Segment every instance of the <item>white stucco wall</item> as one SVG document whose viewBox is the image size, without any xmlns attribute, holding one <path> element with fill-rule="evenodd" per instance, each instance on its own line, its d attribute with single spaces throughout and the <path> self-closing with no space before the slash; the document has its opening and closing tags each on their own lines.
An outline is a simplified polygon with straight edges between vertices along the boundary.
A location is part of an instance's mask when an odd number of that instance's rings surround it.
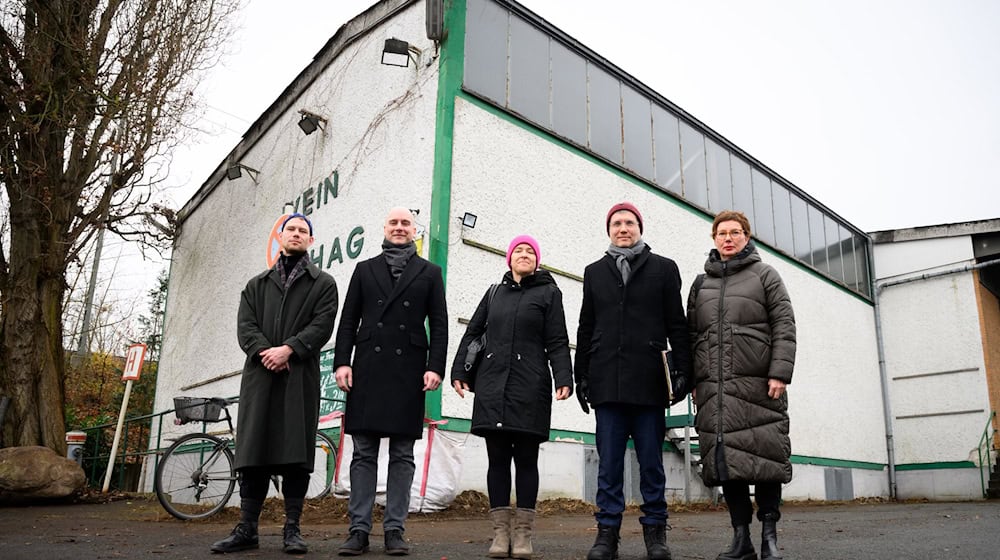
<svg viewBox="0 0 1000 560">
<path fill-rule="evenodd" d="M 973 459 L 990 411 L 986 381 L 982 339 L 975 293 L 975 279 L 970 271 L 886 287 L 880 296 L 887 374 L 889 378 L 896 447 L 896 459 L 899 464 L 967 461 Z M 960 267 L 973 259 L 971 240 L 966 236 L 876 245 L 875 261 L 889 263 L 878 270 L 895 275 L 894 280 Z M 932 475 L 929 471 L 900 478 L 918 484 Z M 963 495 L 949 489 L 946 495 Z M 920 494 L 911 488 L 900 491 Z"/>
<path fill-rule="evenodd" d="M 321 246 L 325 247 L 321 267 L 336 278 L 342 304 L 355 263 L 381 252 L 383 218 L 392 205 L 418 209 L 417 223 L 425 226 L 430 213 L 437 79 L 437 63 L 400 68 L 380 64 L 383 42 L 389 36 L 413 38 L 428 58 L 435 49 L 425 38 L 423 4 L 415 4 L 346 47 L 337 59 L 321 73 L 287 113 L 240 161 L 260 172 L 256 185 L 245 171 L 241 179 L 222 181 L 185 222 L 174 247 L 155 410 L 170 409 L 174 395 L 211 396 L 238 395 L 240 376 L 185 391 L 181 388 L 241 369 L 245 358 L 236 340 L 236 315 L 241 291 L 251 277 L 265 270 L 268 236 L 286 201 L 299 200 L 298 211 L 306 211 L 301 196 L 309 187 L 322 192 L 321 183 L 338 171 L 338 196 L 314 203 L 309 215 L 315 227 L 314 261 Z M 297 126 L 299 108 L 327 117 L 326 128 L 306 137 Z M 359 226 L 363 229 L 361 254 L 349 256 L 348 237 Z M 331 260 L 334 244 L 339 244 L 343 262 Z"/>
<path fill-rule="evenodd" d="M 468 101 L 457 99 L 452 194 L 452 213 L 473 212 L 480 217 L 475 229 L 452 229 L 447 286 L 452 323 L 450 356 L 454 351 L 465 328 L 457 319 L 470 317 L 488 285 L 499 280 L 506 268 L 502 257 L 462 243 L 461 236 L 503 250 L 515 235 L 528 232 L 539 240 L 543 263 L 577 275 L 602 255 L 608 244 L 605 223 L 606 209 L 624 199 L 634 202 L 643 214 L 645 227 L 644 239 L 654 250 L 677 261 L 685 283 L 683 298 L 696 274 L 700 272 L 711 244 L 709 220 L 668 198 L 639 185 L 606 167 Z M 795 379 L 789 390 L 793 454 L 843 460 L 886 463 L 886 456 L 872 306 L 765 249 L 762 258 L 781 272 L 792 298 L 798 326 L 798 352 Z M 575 399 L 554 404 L 552 424 L 553 429 L 593 433 L 595 417 L 582 414 Z M 582 294 L 582 283 L 557 275 L 564 297 L 570 339 L 574 342 Z M 470 418 L 472 399 L 460 399 L 451 391 L 444 391 L 442 409 L 445 416 Z"/>
</svg>

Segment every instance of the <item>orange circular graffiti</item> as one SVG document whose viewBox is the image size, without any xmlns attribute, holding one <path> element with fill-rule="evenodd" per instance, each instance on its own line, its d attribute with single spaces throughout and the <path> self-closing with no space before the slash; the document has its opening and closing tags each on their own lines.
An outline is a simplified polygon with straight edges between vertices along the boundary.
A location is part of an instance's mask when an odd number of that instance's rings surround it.
<svg viewBox="0 0 1000 560">
<path fill-rule="evenodd" d="M 281 226 L 290 214 L 284 214 L 276 220 L 268 238 L 266 245 L 266 251 L 265 258 L 268 269 L 272 268 L 277 261 L 280 254 L 280 236 Z"/>
</svg>

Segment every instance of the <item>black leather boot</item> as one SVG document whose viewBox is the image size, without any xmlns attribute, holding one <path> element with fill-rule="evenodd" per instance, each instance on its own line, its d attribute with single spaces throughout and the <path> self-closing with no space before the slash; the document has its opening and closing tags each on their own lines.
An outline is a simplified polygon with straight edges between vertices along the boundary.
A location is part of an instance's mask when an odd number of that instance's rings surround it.
<svg viewBox="0 0 1000 560">
<path fill-rule="evenodd" d="M 302 538 L 300 528 L 298 523 L 294 523 L 286 522 L 283 529 L 283 551 L 290 554 L 303 554 L 308 552 L 308 546 L 305 540 Z"/>
<path fill-rule="evenodd" d="M 358 530 L 353 530 L 343 544 L 338 548 L 338 555 L 343 556 L 355 556 L 363 554 L 369 550 L 369 537 L 368 533 Z"/>
<path fill-rule="evenodd" d="M 587 560 L 614 560 L 618 558 L 618 546 L 620 538 L 619 534 L 620 526 L 614 526 L 598 524 L 598 533 L 593 546 L 590 550 L 587 556 Z"/>
<path fill-rule="evenodd" d="M 647 560 L 672 560 L 671 554 L 666 542 L 666 525 L 642 525 L 644 540 L 647 552 Z"/>
<path fill-rule="evenodd" d="M 777 536 L 776 529 L 777 517 L 772 514 L 767 514 L 762 522 L 762 541 L 761 560 L 781 560 L 783 557 L 780 552 L 777 542 Z"/>
<path fill-rule="evenodd" d="M 742 525 L 734 527 L 733 539 L 729 548 L 718 556 L 716 560 L 757 560 L 757 555 L 751 540 L 749 530 L 749 525 Z"/>
<path fill-rule="evenodd" d="M 257 525 L 246 522 L 239 522 L 227 538 L 214 543 L 211 547 L 212 553 L 225 553 L 234 552 L 252 549 L 258 549 L 259 543 Z"/>
</svg>

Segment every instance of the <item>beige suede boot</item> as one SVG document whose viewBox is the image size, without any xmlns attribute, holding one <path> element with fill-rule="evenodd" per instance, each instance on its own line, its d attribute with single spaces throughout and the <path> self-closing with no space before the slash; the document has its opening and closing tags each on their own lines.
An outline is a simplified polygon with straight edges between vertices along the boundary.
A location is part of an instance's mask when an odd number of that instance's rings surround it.
<svg viewBox="0 0 1000 560">
<path fill-rule="evenodd" d="M 515 514 L 514 525 L 512 533 L 512 542 L 511 557 L 519 559 L 531 559 L 533 552 L 531 540 L 535 515 L 535 509 L 517 508 Z"/>
<path fill-rule="evenodd" d="M 489 549 L 488 556 L 492 558 L 506 558 L 510 556 L 511 536 L 511 524 L 513 515 L 513 511 L 511 507 L 501 507 L 491 509 L 489 513 L 493 523 L 494 531 L 494 537 L 491 545 Z"/>
</svg>

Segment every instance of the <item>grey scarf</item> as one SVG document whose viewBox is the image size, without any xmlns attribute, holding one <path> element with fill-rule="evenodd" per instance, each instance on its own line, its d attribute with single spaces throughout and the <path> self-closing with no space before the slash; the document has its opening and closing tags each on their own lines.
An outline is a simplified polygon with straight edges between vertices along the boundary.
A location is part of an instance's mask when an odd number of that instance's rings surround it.
<svg viewBox="0 0 1000 560">
<path fill-rule="evenodd" d="M 416 249 L 415 245 L 412 241 L 402 245 L 397 245 L 392 243 L 385 239 L 382 244 L 383 254 L 389 267 L 392 277 L 394 281 L 398 280 L 410 259 L 416 254 Z"/>
<path fill-rule="evenodd" d="M 618 247 L 612 244 L 609 247 L 606 253 L 614 258 L 622 277 L 623 283 L 627 285 L 631 271 L 631 264 L 637 256 L 643 252 L 646 246 L 641 238 L 636 244 L 631 247 L 626 248 Z"/>
<path fill-rule="evenodd" d="M 304 253 L 291 255 L 282 255 L 276 265 L 283 287 L 287 290 L 295 280 L 305 274 L 310 260 Z"/>
</svg>

